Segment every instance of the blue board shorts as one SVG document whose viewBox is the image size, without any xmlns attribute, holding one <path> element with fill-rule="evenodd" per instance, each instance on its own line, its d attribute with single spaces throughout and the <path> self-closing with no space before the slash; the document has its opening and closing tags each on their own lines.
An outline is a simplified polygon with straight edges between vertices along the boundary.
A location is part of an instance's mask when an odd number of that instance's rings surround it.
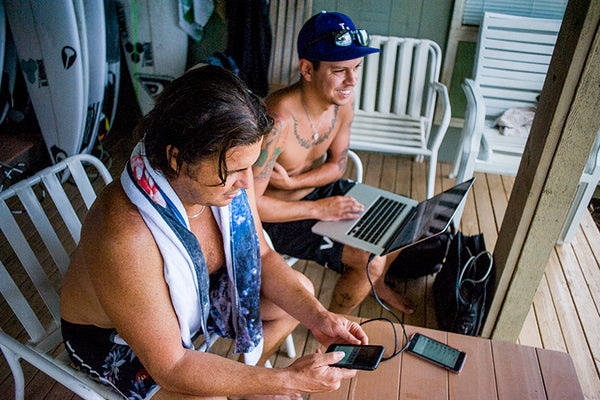
<svg viewBox="0 0 600 400">
<path fill-rule="evenodd" d="M 263 223 L 263 227 L 269 235 L 277 252 L 301 259 L 314 261 L 342 274 L 346 269 L 341 260 L 344 245 L 312 232 L 311 228 L 319 220 L 313 219 L 279 223 Z M 346 194 L 356 183 L 352 181 L 340 179 L 340 180 L 318 188 L 303 198 L 301 201 L 311 201 Z"/>
</svg>

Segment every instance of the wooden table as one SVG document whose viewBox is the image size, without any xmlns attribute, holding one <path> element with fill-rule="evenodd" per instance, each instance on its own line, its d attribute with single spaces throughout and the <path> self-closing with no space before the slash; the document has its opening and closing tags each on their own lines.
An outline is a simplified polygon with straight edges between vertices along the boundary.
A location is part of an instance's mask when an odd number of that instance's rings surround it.
<svg viewBox="0 0 600 400">
<path fill-rule="evenodd" d="M 571 358 L 567 353 L 543 349 L 417 327 L 406 326 L 409 337 L 414 332 L 418 332 L 466 352 L 467 357 L 461 374 L 454 374 L 405 352 L 391 360 L 384 362 L 374 371 L 360 371 L 355 378 L 343 382 L 341 388 L 335 392 L 314 394 L 309 400 L 339 400 L 450 399 L 583 399 L 583 395 Z M 387 357 L 393 348 L 393 334 L 391 325 L 384 321 L 375 321 L 362 326 L 369 336 L 370 344 L 380 344 L 385 346 Z M 398 337 L 403 339 L 401 326 L 397 324 Z"/>
</svg>

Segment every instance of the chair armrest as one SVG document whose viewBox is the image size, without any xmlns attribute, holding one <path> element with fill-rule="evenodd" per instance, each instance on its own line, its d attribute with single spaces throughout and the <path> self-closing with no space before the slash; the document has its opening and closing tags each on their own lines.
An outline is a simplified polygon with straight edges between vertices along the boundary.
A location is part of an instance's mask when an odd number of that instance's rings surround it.
<svg viewBox="0 0 600 400">
<path fill-rule="evenodd" d="M 361 161 L 359 157 L 354 151 L 350 150 L 348 150 L 348 158 L 354 162 L 355 166 L 355 173 L 354 180 L 355 182 L 362 183 L 363 175 L 363 166 Z"/>
<path fill-rule="evenodd" d="M 473 174 L 475 161 L 478 156 L 481 143 L 485 120 L 485 103 L 478 84 L 474 81 L 466 78 L 462 86 L 465 93 L 467 101 L 467 106 L 465 114 L 465 122 L 461 134 L 461 140 L 462 148 L 458 150 L 461 152 L 460 163 L 456 177 L 456 182 L 461 182 L 471 178 Z"/>
<path fill-rule="evenodd" d="M 437 91 L 441 105 L 443 108 L 443 113 L 441 122 L 438 128 L 435 132 L 430 142 L 431 146 L 430 150 L 436 154 L 438 150 L 448 129 L 451 118 L 451 107 L 447 87 L 443 84 L 439 82 L 434 82 L 430 85 Z"/>
<path fill-rule="evenodd" d="M 466 95 L 467 103 L 465 118 L 465 124 L 463 128 L 463 135 L 468 138 L 469 138 L 472 143 L 470 147 L 472 152 L 478 153 L 480 144 L 483 137 L 483 130 L 485 126 L 485 102 L 479 86 L 476 82 L 470 79 L 465 79 L 462 87 Z"/>
</svg>

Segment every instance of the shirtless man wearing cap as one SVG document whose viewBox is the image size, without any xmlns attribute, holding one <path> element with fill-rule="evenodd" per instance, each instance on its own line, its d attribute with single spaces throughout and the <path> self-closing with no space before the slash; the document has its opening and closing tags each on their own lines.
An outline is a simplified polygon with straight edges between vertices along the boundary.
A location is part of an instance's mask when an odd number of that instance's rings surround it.
<svg viewBox="0 0 600 400">
<path fill-rule="evenodd" d="M 264 228 L 269 234 L 277 251 L 292 256 L 313 261 L 341 273 L 328 310 L 349 315 L 372 290 L 366 272 L 369 254 L 364 251 L 332 241 L 328 238 L 313 234 L 310 227 L 318 220 L 333 220 L 356 218 L 365 207 L 354 199 L 344 195 L 355 183 L 341 179 L 346 167 L 349 144 L 350 126 L 353 116 L 354 87 L 357 83 L 363 56 L 380 50 L 368 46 L 368 33 L 364 30 L 357 30 L 350 18 L 343 14 L 324 11 L 310 18 L 300 31 L 297 44 L 301 77 L 297 83 L 273 93 L 266 98 L 266 105 L 275 120 L 275 127 L 263 142 L 261 155 L 254 167 L 255 186 L 259 211 Z M 414 303 L 395 292 L 384 283 L 385 272 L 392 261 L 392 257 L 376 256 L 369 265 L 369 273 L 378 296 L 395 308 L 408 313 L 414 312 Z M 325 154 L 326 162 L 320 162 Z"/>
</svg>

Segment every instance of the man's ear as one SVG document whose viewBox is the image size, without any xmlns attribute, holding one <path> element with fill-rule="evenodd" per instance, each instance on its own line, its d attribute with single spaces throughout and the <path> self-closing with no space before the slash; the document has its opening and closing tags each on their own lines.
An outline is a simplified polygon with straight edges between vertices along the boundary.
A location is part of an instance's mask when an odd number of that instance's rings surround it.
<svg viewBox="0 0 600 400">
<path fill-rule="evenodd" d="M 309 61 L 305 59 L 300 59 L 299 62 L 299 69 L 301 74 L 307 82 L 310 82 L 312 78 L 313 71 L 314 71 L 312 62 Z"/>
<path fill-rule="evenodd" d="M 172 146 L 173 145 L 167 145 L 166 149 L 166 153 L 167 159 L 171 168 L 172 168 L 174 172 L 177 172 L 178 168 L 177 167 L 177 162 L 178 150 L 177 148 Z"/>
</svg>

